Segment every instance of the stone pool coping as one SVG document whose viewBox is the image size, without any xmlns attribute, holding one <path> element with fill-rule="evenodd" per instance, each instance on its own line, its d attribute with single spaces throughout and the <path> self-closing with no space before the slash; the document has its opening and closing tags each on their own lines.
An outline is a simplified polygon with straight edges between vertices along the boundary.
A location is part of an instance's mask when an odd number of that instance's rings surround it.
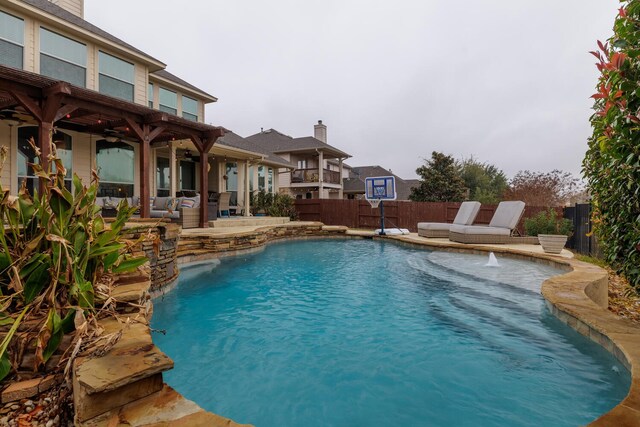
<svg viewBox="0 0 640 427">
<path fill-rule="evenodd" d="M 630 371 L 632 380 L 629 392 L 623 401 L 611 410 L 588 425 L 595 426 L 640 426 L 640 327 L 628 320 L 619 317 L 608 311 L 608 275 L 605 270 L 597 266 L 576 260 L 570 252 L 565 250 L 559 255 L 545 254 L 537 245 L 506 245 L 464 244 L 451 242 L 446 239 L 432 239 L 421 237 L 414 233 L 409 235 L 379 237 L 370 231 L 349 229 L 341 226 L 325 226 L 321 223 L 311 222 L 293 222 L 283 225 L 256 227 L 223 233 L 211 233 L 204 230 L 197 233 L 181 233 L 181 244 L 184 250 L 178 249 L 178 264 L 186 264 L 224 256 L 232 256 L 262 249 L 268 243 L 274 241 L 307 238 L 368 238 L 389 240 L 414 246 L 420 246 L 442 251 L 485 254 L 489 252 L 555 266 L 568 272 L 543 281 L 541 292 L 550 311 L 563 322 L 602 346 L 610 352 Z"/>
</svg>

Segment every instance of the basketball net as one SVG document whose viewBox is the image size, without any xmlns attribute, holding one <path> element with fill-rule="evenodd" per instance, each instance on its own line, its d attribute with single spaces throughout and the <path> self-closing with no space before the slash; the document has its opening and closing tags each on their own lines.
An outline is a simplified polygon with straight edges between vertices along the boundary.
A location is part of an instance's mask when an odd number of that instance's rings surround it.
<svg viewBox="0 0 640 427">
<path fill-rule="evenodd" d="M 367 199 L 367 200 L 373 209 L 374 209 L 378 208 L 381 201 L 381 199 Z"/>
</svg>

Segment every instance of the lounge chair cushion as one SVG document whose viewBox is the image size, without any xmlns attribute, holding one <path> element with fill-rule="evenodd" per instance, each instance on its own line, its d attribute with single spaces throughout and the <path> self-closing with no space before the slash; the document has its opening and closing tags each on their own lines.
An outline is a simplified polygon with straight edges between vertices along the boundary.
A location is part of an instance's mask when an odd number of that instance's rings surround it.
<svg viewBox="0 0 640 427">
<path fill-rule="evenodd" d="M 521 201 L 502 201 L 498 206 L 489 225 L 491 227 L 498 227 L 505 228 L 509 230 L 515 229 L 521 217 L 525 207 L 525 203 Z"/>
<path fill-rule="evenodd" d="M 439 223 L 421 222 L 423 223 L 418 223 L 418 230 L 423 230 L 444 231 L 449 231 L 452 224 L 448 223 Z"/>
<path fill-rule="evenodd" d="M 468 201 L 462 203 L 459 209 L 453 222 L 454 224 L 467 225 L 472 225 L 481 207 L 481 203 L 476 201 Z"/>
<path fill-rule="evenodd" d="M 477 225 L 461 225 L 453 224 L 450 229 L 451 234 L 452 233 L 478 235 L 497 235 L 510 236 L 511 232 L 511 229 L 502 227 L 496 227 Z"/>
</svg>

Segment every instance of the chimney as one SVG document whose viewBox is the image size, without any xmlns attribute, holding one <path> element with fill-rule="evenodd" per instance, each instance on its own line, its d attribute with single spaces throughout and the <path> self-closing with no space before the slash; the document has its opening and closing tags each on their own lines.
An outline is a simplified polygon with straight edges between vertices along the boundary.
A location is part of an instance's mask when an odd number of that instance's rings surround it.
<svg viewBox="0 0 640 427">
<path fill-rule="evenodd" d="M 54 4 L 60 7 L 77 16 L 84 19 L 84 0 L 49 0 Z"/>
<path fill-rule="evenodd" d="M 326 144 L 327 142 L 327 127 L 322 122 L 322 120 L 318 120 L 318 124 L 314 125 L 314 137 L 319 140 Z"/>
</svg>

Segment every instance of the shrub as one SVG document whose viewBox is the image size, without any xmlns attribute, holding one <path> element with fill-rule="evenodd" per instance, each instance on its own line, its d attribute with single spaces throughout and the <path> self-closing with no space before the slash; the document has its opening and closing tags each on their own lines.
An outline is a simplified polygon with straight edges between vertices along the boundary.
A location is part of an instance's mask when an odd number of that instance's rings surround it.
<svg viewBox="0 0 640 427">
<path fill-rule="evenodd" d="M 559 218 L 555 209 L 550 209 L 547 211 L 542 211 L 530 218 L 525 219 L 524 225 L 526 234 L 530 236 L 537 236 L 541 234 L 562 235 L 571 236 L 573 229 L 573 225 L 571 221 L 565 218 Z"/>
<path fill-rule="evenodd" d="M 96 285 L 105 273 L 118 273 L 133 270 L 147 261 L 145 257 L 131 257 L 128 253 L 133 243 L 121 239 L 121 230 L 135 209 L 121 203 L 115 221 L 106 226 L 95 203 L 98 186 L 97 176 L 87 188 L 77 175 L 73 175 L 73 190 L 69 191 L 65 186 L 66 171 L 52 144 L 51 169 L 46 171 L 38 164 L 29 165 L 44 184 L 42 194 L 29 195 L 24 182 L 16 198 L 0 185 L 0 221 L 4 222 L 0 230 L 0 326 L 7 332 L 0 345 L 0 380 L 7 376 L 15 366 L 19 366 L 25 349 L 35 351 L 35 370 L 40 369 L 54 353 L 60 344 L 65 333 L 73 331 L 75 323 L 95 315 L 95 300 L 99 297 Z M 0 173 L 8 151 L 0 146 Z M 16 334 L 21 322 L 28 322 L 29 328 Z M 39 158 L 39 151 L 32 139 L 30 143 Z"/>
<path fill-rule="evenodd" d="M 275 194 L 273 198 L 273 203 L 268 209 L 268 215 L 276 217 L 288 217 L 292 220 L 296 220 L 298 215 L 294 205 L 294 200 L 291 196 L 284 194 Z"/>
<path fill-rule="evenodd" d="M 275 193 L 277 194 L 268 193 L 263 190 L 251 195 L 251 211 L 254 215 L 261 213 L 276 217 L 288 217 L 292 220 L 297 220 L 298 215 L 294 205 L 294 200 L 290 195 Z"/>
<path fill-rule="evenodd" d="M 594 229 L 607 262 L 626 277 L 635 288 L 640 287 L 640 145 L 638 137 L 640 133 L 640 34 L 640 0 L 623 1 L 613 27 L 614 35 L 605 43 L 598 41 L 598 51 L 591 52 L 597 59 L 596 65 L 600 73 L 596 91 L 593 96 L 595 113 L 590 117 L 593 133 L 588 142 L 588 148 L 583 164 L 583 172 L 587 180 L 592 198 Z"/>
</svg>

